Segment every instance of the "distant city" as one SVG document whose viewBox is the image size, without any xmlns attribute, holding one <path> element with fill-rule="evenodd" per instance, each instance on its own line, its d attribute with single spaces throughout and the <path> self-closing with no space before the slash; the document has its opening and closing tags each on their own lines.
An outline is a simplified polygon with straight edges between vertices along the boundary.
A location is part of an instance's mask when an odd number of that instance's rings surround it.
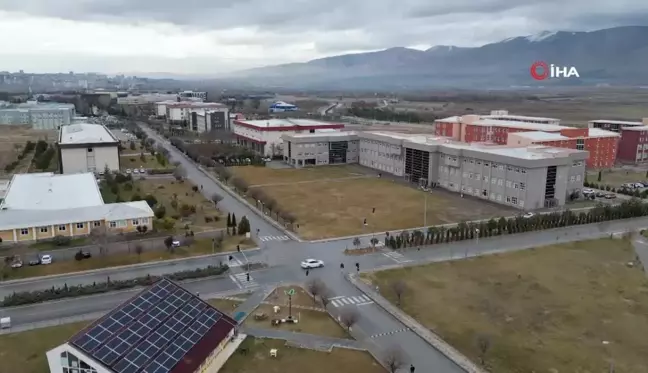
<svg viewBox="0 0 648 373">
<path fill-rule="evenodd" d="M 0 71 L 0 91 L 19 92 L 23 92 L 28 90 L 39 91 L 53 91 L 87 89 L 106 89 L 129 90 L 145 88 L 149 88 L 150 83 L 157 80 L 152 79 L 121 75 L 111 76 L 105 74 L 95 73 L 76 73 L 72 71 L 65 73 L 47 73 L 41 74 L 25 72 L 21 70 L 17 72 Z"/>
</svg>

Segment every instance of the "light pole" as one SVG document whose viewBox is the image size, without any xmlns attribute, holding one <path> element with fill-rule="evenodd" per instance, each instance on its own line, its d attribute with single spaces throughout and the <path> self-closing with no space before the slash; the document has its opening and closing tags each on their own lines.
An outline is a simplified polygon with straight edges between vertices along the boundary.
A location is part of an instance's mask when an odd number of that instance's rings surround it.
<svg viewBox="0 0 648 373">
<path fill-rule="evenodd" d="M 425 193 L 424 198 L 424 227 L 427 227 L 427 192 L 423 192 Z"/>
</svg>

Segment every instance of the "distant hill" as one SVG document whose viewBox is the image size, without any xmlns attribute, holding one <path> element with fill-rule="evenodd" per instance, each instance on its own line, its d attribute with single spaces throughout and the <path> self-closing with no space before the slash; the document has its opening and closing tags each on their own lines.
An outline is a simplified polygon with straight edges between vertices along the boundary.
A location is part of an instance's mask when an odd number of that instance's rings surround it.
<svg viewBox="0 0 648 373">
<path fill-rule="evenodd" d="M 376 52 L 342 55 L 314 60 L 304 63 L 296 63 L 246 70 L 233 75 L 233 79 L 268 88 L 330 89 L 423 89 L 446 87 L 485 89 L 518 86 L 583 85 L 609 84 L 614 85 L 648 85 L 648 26 L 627 26 L 588 32 L 543 32 L 537 35 L 516 37 L 474 48 L 466 48 L 451 46 L 436 46 L 424 51 L 400 47 L 392 48 Z M 580 78 L 540 80 L 533 80 L 528 71 L 534 61 L 542 61 L 559 66 L 575 66 L 578 70 Z"/>
</svg>

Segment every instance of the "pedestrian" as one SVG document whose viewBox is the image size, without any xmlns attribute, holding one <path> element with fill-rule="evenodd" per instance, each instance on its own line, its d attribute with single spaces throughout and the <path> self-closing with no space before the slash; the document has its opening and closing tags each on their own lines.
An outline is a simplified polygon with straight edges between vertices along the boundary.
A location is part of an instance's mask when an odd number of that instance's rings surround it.
<svg viewBox="0 0 648 373">
<path fill-rule="evenodd" d="M 241 252 L 240 247 L 240 246 L 238 243 L 236 246 L 237 252 L 241 253 L 239 252 Z"/>
<path fill-rule="evenodd" d="M 344 269 L 344 263 L 341 263 L 340 266 L 341 269 Z"/>
<path fill-rule="evenodd" d="M 229 261 L 231 262 L 233 258 L 233 256 L 231 255 L 229 255 L 228 260 Z"/>
<path fill-rule="evenodd" d="M 305 274 L 306 274 L 307 277 L 309 274 L 309 270 L 307 269 Z"/>
<path fill-rule="evenodd" d="M 203 190 L 203 185 L 202 186 L 201 184 L 200 189 Z"/>
<path fill-rule="evenodd" d="M 415 372 L 415 368 L 411 363 L 410 368 L 410 373 L 414 373 Z"/>
<path fill-rule="evenodd" d="M 359 272 L 359 264 L 357 261 L 355 265 L 356 265 L 357 272 Z"/>
<path fill-rule="evenodd" d="M 248 283 L 250 281 L 250 277 L 249 273 L 246 273 L 246 279 Z"/>
</svg>

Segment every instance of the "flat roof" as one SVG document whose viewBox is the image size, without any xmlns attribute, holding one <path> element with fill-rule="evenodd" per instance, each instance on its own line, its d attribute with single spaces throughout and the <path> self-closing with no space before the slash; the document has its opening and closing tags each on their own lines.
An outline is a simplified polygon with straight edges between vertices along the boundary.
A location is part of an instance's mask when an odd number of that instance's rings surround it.
<svg viewBox="0 0 648 373">
<path fill-rule="evenodd" d="M 117 143 L 119 142 L 109 130 L 104 126 L 99 124 L 83 123 L 78 123 L 61 127 L 59 135 L 59 144 L 78 144 L 101 143 Z"/>
<path fill-rule="evenodd" d="M 246 124 L 250 126 L 261 128 L 279 128 L 300 126 L 309 127 L 320 127 L 318 126 L 327 127 L 338 123 L 331 123 L 307 119 L 281 119 L 273 118 L 275 119 L 261 120 L 250 120 L 240 119 L 236 121 L 238 122 Z"/>
<path fill-rule="evenodd" d="M 479 119 L 471 120 L 467 118 L 465 120 L 460 116 L 454 116 L 436 120 L 435 122 L 439 122 L 464 123 L 468 125 L 485 126 L 495 126 L 506 127 L 536 131 L 541 131 L 552 132 L 559 131 L 562 129 L 573 128 L 556 124 L 534 123 L 523 122 L 514 120 L 506 120 L 492 119 L 498 117 L 525 118 L 534 119 L 534 117 L 506 116 L 487 116 L 478 116 Z M 536 118 L 541 120 L 552 118 Z"/>
<path fill-rule="evenodd" d="M 591 123 L 598 123 L 611 124 L 615 124 L 629 126 L 641 126 L 646 125 L 640 121 L 628 121 L 610 120 L 606 120 L 600 119 L 598 120 L 592 120 L 588 122 Z"/>
<path fill-rule="evenodd" d="M 588 136 L 586 137 L 620 137 L 620 134 L 615 132 L 605 130 L 597 128 L 589 128 L 588 131 Z"/>
<path fill-rule="evenodd" d="M 642 124 L 641 126 L 637 126 L 621 127 L 622 130 L 627 131 L 648 131 L 648 125 Z"/>
<path fill-rule="evenodd" d="M 182 101 L 180 102 L 169 103 L 166 105 L 172 108 L 224 108 L 228 106 L 220 103 L 204 102 Z"/>
<path fill-rule="evenodd" d="M 95 176 L 91 173 L 67 174 L 55 174 L 50 172 L 46 173 L 18 174 L 14 175 L 8 186 L 5 198 L 1 206 L 2 209 L 15 210 L 58 210 L 85 207 L 96 207 L 104 204 Z"/>
<path fill-rule="evenodd" d="M 357 132 L 351 131 L 321 130 L 320 132 L 310 133 L 303 133 L 288 135 L 283 135 L 288 137 L 297 138 L 318 138 L 323 136 L 330 137 L 337 137 L 352 136 L 357 134 Z"/>
<path fill-rule="evenodd" d="M 553 133 L 538 131 L 532 131 L 528 132 L 515 132 L 510 134 L 522 137 L 535 141 L 551 141 L 568 140 L 569 137 L 564 136 L 559 133 Z"/>
<path fill-rule="evenodd" d="M 482 118 L 494 119 L 501 118 L 505 118 L 504 120 L 514 120 L 522 121 L 526 120 L 545 121 L 550 122 L 559 121 L 561 120 L 557 118 L 539 117 L 527 116 L 515 115 L 505 114 L 501 115 L 492 114 L 488 115 L 482 116 Z"/>
</svg>

